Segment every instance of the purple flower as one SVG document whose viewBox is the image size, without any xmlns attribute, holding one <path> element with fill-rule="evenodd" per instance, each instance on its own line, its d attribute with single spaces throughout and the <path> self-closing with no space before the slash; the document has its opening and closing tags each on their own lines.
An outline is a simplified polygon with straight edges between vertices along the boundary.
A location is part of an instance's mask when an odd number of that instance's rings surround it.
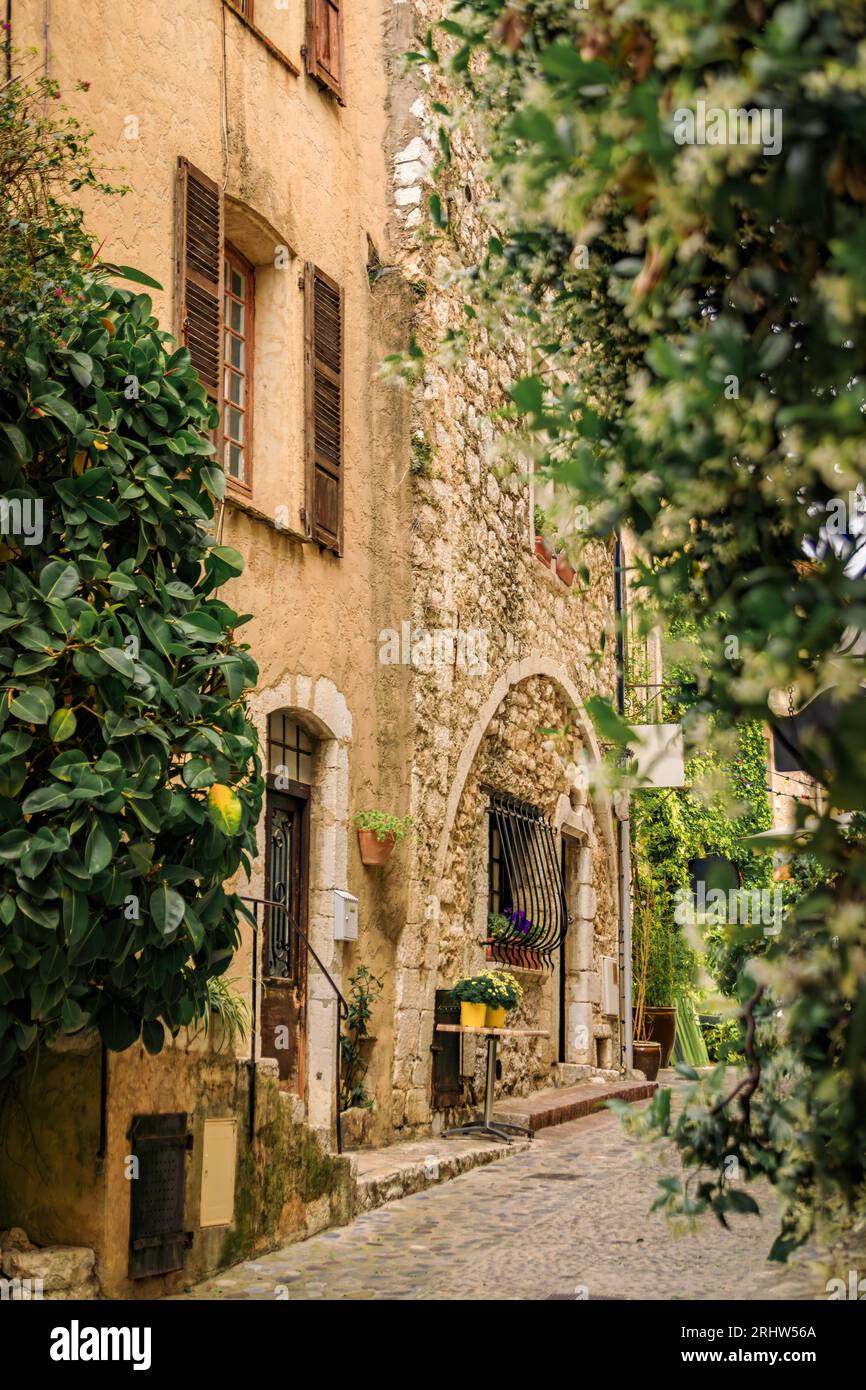
<svg viewBox="0 0 866 1390">
<path fill-rule="evenodd" d="M 509 919 L 517 931 L 527 936 L 532 927 L 532 923 L 524 911 L 519 909 L 514 911 L 511 915 Z"/>
</svg>

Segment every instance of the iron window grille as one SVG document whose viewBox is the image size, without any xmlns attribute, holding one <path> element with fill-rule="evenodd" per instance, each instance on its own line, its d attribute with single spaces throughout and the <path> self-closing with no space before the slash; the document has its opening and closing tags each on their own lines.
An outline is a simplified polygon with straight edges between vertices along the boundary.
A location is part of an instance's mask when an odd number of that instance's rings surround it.
<svg viewBox="0 0 866 1390">
<path fill-rule="evenodd" d="M 568 923 L 559 847 L 553 826 L 540 809 L 491 790 L 488 809 L 489 823 L 489 911 L 506 919 L 496 936 L 488 935 L 485 942 L 495 957 L 526 968 L 540 964 L 552 967 L 552 955 L 565 938 Z"/>
</svg>

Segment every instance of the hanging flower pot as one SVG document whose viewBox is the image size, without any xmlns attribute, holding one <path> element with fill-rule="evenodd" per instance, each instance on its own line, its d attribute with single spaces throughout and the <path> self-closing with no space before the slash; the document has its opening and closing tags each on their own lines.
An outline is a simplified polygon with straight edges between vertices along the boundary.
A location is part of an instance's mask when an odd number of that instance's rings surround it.
<svg viewBox="0 0 866 1390">
<path fill-rule="evenodd" d="M 396 844 L 406 837 L 411 825 L 411 817 L 400 817 L 391 813 L 375 810 L 357 812 L 354 818 L 358 836 L 360 855 L 363 864 L 367 866 L 381 866 L 388 860 Z"/>
<path fill-rule="evenodd" d="M 573 582 L 576 571 L 563 552 L 556 556 L 556 572 L 559 579 L 570 587 Z"/>
<path fill-rule="evenodd" d="M 358 836 L 359 846 L 362 863 L 366 866 L 381 866 L 389 859 L 396 842 L 396 838 L 393 832 L 386 835 L 380 840 L 375 831 L 358 829 Z"/>
<path fill-rule="evenodd" d="M 548 568 L 553 557 L 553 549 L 551 543 L 548 538 L 543 535 L 539 534 L 535 536 L 535 556 Z"/>
</svg>

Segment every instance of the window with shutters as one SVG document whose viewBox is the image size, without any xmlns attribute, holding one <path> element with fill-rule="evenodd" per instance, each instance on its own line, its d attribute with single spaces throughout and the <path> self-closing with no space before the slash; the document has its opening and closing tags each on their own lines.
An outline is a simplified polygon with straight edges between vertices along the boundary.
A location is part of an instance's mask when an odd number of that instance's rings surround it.
<svg viewBox="0 0 866 1390">
<path fill-rule="evenodd" d="M 226 244 L 224 264 L 224 375 L 222 411 L 222 430 L 224 467 L 227 477 L 248 490 L 251 486 L 251 464 L 253 319 L 255 296 L 255 282 L 253 268 L 234 247 Z"/>
<path fill-rule="evenodd" d="M 252 22 L 254 18 L 253 10 L 254 6 L 254 0 L 228 0 L 233 7 L 238 10 L 241 15 Z"/>
<path fill-rule="evenodd" d="M 343 105 L 343 45 L 341 0 L 307 0 L 307 39 L 305 56 L 307 72 L 323 87 L 333 93 Z"/>
<path fill-rule="evenodd" d="M 304 275 L 305 310 L 306 426 L 306 493 L 305 512 L 307 533 L 316 541 L 339 554 L 342 548 L 343 467 L 342 412 L 343 375 L 343 297 L 341 288 L 317 267 L 308 263 Z"/>
</svg>

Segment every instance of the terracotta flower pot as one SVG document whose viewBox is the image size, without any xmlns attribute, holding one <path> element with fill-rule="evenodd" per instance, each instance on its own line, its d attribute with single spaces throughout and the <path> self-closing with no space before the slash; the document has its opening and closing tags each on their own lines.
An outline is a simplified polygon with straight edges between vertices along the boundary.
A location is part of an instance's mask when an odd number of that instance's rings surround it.
<svg viewBox="0 0 866 1390">
<path fill-rule="evenodd" d="M 672 1007 L 646 1007 L 645 1013 L 647 1040 L 659 1043 L 661 1047 L 661 1068 L 669 1067 L 675 1044 L 676 1034 L 676 1009 Z"/>
<path fill-rule="evenodd" d="M 485 1024 L 486 1006 L 482 1003 L 473 1003 L 466 1001 L 460 1001 L 460 1022 L 462 1027 L 473 1028 L 484 1028 Z"/>
<path fill-rule="evenodd" d="M 548 568 L 553 557 L 553 553 L 552 548 L 547 538 L 542 535 L 536 535 L 535 540 L 535 554 Z"/>
<path fill-rule="evenodd" d="M 556 557 L 556 571 L 558 578 L 570 587 L 573 582 L 576 571 L 563 553 Z"/>
<path fill-rule="evenodd" d="M 654 1081 L 658 1075 L 661 1059 L 661 1046 L 656 1042 L 642 1042 L 634 1041 L 633 1046 L 633 1064 L 636 1069 L 644 1073 L 648 1081 Z"/>
<path fill-rule="evenodd" d="M 387 861 L 393 850 L 395 843 L 395 832 L 389 832 L 381 842 L 375 831 L 359 829 L 357 833 L 362 864 L 369 866 L 381 866 Z"/>
</svg>

